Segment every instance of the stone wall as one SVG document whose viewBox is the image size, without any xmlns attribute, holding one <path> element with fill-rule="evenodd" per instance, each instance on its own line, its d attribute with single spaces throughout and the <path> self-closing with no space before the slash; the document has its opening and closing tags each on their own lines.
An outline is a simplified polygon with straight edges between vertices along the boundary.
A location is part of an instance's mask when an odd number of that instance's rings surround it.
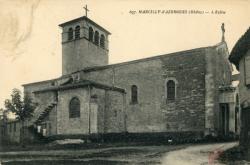
<svg viewBox="0 0 250 165">
<path fill-rule="evenodd" d="M 36 97 L 35 97 L 33 92 L 39 90 L 45 89 L 46 88 L 54 86 L 52 84 L 53 80 L 47 80 L 49 81 L 44 81 L 32 83 L 23 85 L 24 89 L 24 93 L 27 94 L 28 94 L 32 97 L 34 102 L 36 102 Z"/>
<path fill-rule="evenodd" d="M 21 132 L 20 133 L 21 129 L 21 123 L 17 121 L 13 121 L 15 122 L 8 122 L 6 125 L 5 130 L 6 128 L 5 133 L 5 135 L 4 135 L 7 141 L 7 142 L 14 143 L 20 143 L 21 137 L 20 138 Z"/>
<path fill-rule="evenodd" d="M 206 108 L 205 113 L 206 111 L 206 117 L 205 124 L 206 130 L 205 134 L 211 134 L 215 135 L 219 132 L 220 126 L 220 118 L 219 114 L 220 106 L 220 100 L 219 95 L 220 97 L 219 88 L 221 86 L 230 86 L 231 84 L 231 79 L 232 69 L 230 64 L 227 58 L 228 58 L 228 51 L 225 43 L 221 43 L 223 44 L 217 46 L 208 48 L 204 51 L 206 51 L 206 65 L 205 63 L 206 69 L 205 82 L 206 88 L 206 100 L 205 98 L 206 102 L 205 104 Z"/>
<path fill-rule="evenodd" d="M 243 102 L 247 102 L 246 101 L 250 103 L 250 88 L 246 86 L 246 80 L 245 80 L 246 78 L 245 71 L 244 58 L 242 58 L 239 62 L 239 70 L 240 74 L 239 79 L 240 77 L 239 82 L 240 80 L 239 87 L 240 99 L 241 105 Z M 248 57 L 249 59 L 250 55 L 250 51 L 249 49 L 245 56 L 246 57 Z"/>
<path fill-rule="evenodd" d="M 247 68 L 244 63 L 245 63 L 245 59 L 246 57 L 249 58 L 250 56 L 250 50 L 248 50 L 244 57 L 240 59 L 239 64 L 240 79 L 238 80 L 240 81 L 239 86 L 239 95 L 241 108 L 240 115 L 240 126 L 241 124 L 240 133 L 240 145 L 245 148 L 249 148 L 250 144 L 250 119 L 249 121 L 250 115 L 250 90 L 249 85 L 246 85 L 246 81 L 247 77 L 246 72 L 246 68 Z M 249 76 L 249 71 L 247 71 L 248 73 L 248 78 Z"/>
<path fill-rule="evenodd" d="M 62 73 L 65 75 L 73 72 L 78 71 L 86 67 L 98 66 L 103 65 L 107 65 L 108 63 L 108 51 L 90 42 L 85 38 L 80 39 L 65 43 L 63 43 L 62 48 L 63 57 L 62 58 Z"/>
<path fill-rule="evenodd" d="M 104 134 L 107 133 L 121 133 L 126 131 L 125 120 L 126 115 L 124 109 L 123 97 L 124 97 L 122 93 L 114 91 L 105 91 L 106 103 L 105 113 L 104 120 Z"/>
<path fill-rule="evenodd" d="M 63 90 L 58 92 L 57 121 L 57 134 L 88 134 L 89 132 L 89 105 L 89 97 L 88 88 L 76 88 L 78 89 Z M 73 97 L 77 97 L 80 101 L 80 117 L 78 118 L 69 118 L 69 103 L 70 101 Z"/>
<path fill-rule="evenodd" d="M 189 131 L 200 131 L 204 129 L 205 109 L 205 52 L 201 49 L 194 50 L 176 53 L 140 60 L 119 64 L 112 65 L 102 69 L 94 71 L 81 73 L 81 78 L 93 80 L 101 83 L 114 85 L 122 88 L 126 90 L 126 126 L 128 132 L 154 132 Z M 171 78 L 175 79 L 177 83 L 177 96 L 175 101 L 166 101 L 165 92 L 165 87 L 166 79 L 171 79 Z M 138 104 L 131 104 L 131 85 L 137 85 L 138 89 Z"/>
</svg>

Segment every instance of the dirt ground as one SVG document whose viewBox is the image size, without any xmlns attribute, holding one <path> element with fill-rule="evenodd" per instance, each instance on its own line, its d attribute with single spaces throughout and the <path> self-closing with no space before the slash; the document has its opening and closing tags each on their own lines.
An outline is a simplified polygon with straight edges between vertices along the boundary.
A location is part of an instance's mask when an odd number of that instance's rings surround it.
<svg viewBox="0 0 250 165">
<path fill-rule="evenodd" d="M 191 146 L 187 147 L 184 149 L 182 149 L 167 153 L 163 158 L 162 160 L 162 164 L 171 165 L 219 165 L 230 164 L 230 162 L 222 162 L 218 160 L 221 155 L 227 150 L 238 145 L 238 143 L 236 142 L 233 142 L 229 143 L 224 143 L 208 144 Z"/>
<path fill-rule="evenodd" d="M 217 160 L 222 152 L 239 144 L 235 142 L 229 143 L 201 144 L 168 145 L 146 146 L 134 146 L 112 147 L 103 148 L 70 150 L 52 150 L 30 151 L 22 151 L 0 152 L 0 156 L 1 164 L 12 165 L 56 165 L 69 165 L 92 164 L 96 165 L 99 164 L 140 164 L 152 164 L 175 165 L 187 165 L 224 164 L 228 164 L 233 163 L 231 162 L 220 162 Z M 234 164 L 238 162 L 233 162 Z"/>
</svg>

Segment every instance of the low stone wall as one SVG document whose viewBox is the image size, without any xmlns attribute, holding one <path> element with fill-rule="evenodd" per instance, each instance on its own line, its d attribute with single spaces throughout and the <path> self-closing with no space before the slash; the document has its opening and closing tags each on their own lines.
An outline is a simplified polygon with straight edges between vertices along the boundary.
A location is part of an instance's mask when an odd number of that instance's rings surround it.
<svg viewBox="0 0 250 165">
<path fill-rule="evenodd" d="M 139 142 L 160 143 L 179 143 L 192 142 L 201 141 L 205 138 L 203 132 L 200 131 L 196 132 L 188 131 L 186 132 L 167 132 L 147 133 L 129 133 L 125 132 L 121 133 L 115 133 L 99 134 L 83 135 L 85 134 L 71 135 L 57 135 L 48 137 L 48 141 L 60 140 L 65 139 L 82 139 L 85 141 L 89 140 L 92 142 Z"/>
</svg>

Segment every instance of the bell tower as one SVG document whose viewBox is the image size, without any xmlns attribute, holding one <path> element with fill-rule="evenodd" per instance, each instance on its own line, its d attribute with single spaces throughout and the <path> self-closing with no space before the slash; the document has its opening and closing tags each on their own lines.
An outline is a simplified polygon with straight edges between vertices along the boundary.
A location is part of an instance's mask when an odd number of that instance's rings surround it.
<svg viewBox="0 0 250 165">
<path fill-rule="evenodd" d="M 72 73 L 83 69 L 89 67 L 100 66 L 108 64 L 108 51 L 109 53 L 108 45 L 109 45 L 108 41 L 108 37 L 111 33 L 87 17 L 87 10 L 88 12 L 87 5 L 85 9 L 86 11 L 86 16 L 80 17 L 58 25 L 62 28 L 62 74 L 64 75 Z"/>
</svg>

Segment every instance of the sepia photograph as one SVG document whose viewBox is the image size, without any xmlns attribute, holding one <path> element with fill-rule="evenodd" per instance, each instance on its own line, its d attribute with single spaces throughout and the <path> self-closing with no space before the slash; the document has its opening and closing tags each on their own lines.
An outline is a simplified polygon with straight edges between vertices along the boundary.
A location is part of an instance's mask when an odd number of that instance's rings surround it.
<svg viewBox="0 0 250 165">
<path fill-rule="evenodd" d="M 250 0 L 188 0 L 104 0 L 0 0 L 0 165 L 124 165 L 157 165 L 250 165 L 250 21 Z"/>
</svg>

